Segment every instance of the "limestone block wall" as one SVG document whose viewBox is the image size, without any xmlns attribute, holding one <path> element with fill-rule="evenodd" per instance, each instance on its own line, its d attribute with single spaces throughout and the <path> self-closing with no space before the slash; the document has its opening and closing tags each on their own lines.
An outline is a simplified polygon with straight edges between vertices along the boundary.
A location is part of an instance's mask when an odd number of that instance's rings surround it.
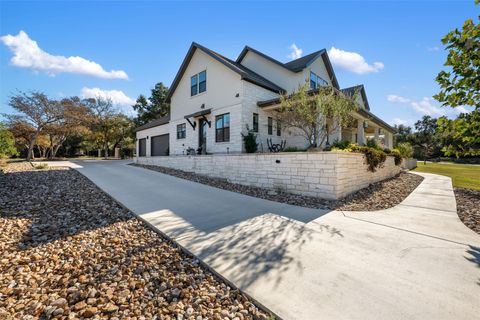
<svg viewBox="0 0 480 320">
<path fill-rule="evenodd" d="M 137 157 L 134 163 L 163 166 L 215 177 L 224 178 L 234 183 L 285 191 L 292 193 L 320 197 L 328 199 L 339 199 L 372 183 L 394 176 L 400 172 L 400 166 L 395 166 L 393 157 L 388 157 L 383 166 L 373 173 L 368 171 L 363 154 L 340 152 L 293 152 L 291 153 L 237 154 L 221 154 L 193 156 Z"/>
</svg>

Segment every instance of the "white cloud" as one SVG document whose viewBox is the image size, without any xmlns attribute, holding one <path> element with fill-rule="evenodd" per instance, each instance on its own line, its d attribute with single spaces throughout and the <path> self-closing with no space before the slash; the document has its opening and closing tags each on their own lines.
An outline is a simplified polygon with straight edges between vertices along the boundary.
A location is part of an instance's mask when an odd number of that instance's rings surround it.
<svg viewBox="0 0 480 320">
<path fill-rule="evenodd" d="M 429 97 L 424 97 L 420 100 L 416 100 L 399 96 L 392 94 L 387 96 L 387 100 L 390 102 L 395 103 L 405 104 L 412 108 L 413 110 L 422 115 L 426 115 L 434 117 L 449 116 L 455 116 L 461 113 L 466 113 L 470 112 L 468 109 L 462 106 L 455 108 L 442 107 L 435 105 L 434 106 L 435 100 Z M 395 117 L 394 124 L 396 119 L 401 119 Z"/>
<path fill-rule="evenodd" d="M 384 64 L 380 62 L 374 62 L 373 64 L 369 64 L 365 61 L 364 57 L 359 54 L 355 52 L 350 52 L 339 49 L 332 47 L 328 52 L 329 57 L 333 64 L 338 67 L 358 74 L 365 74 L 374 72 L 378 72 L 384 68 Z"/>
<path fill-rule="evenodd" d="M 441 49 L 437 46 L 433 46 L 435 47 L 428 47 L 427 50 L 431 52 L 436 52 L 440 50 Z"/>
<path fill-rule="evenodd" d="M 10 50 L 14 54 L 10 61 L 13 65 L 24 68 L 29 68 L 37 72 L 42 71 L 52 76 L 61 73 L 73 73 L 87 75 L 107 79 L 129 79 L 125 71 L 117 70 L 105 71 L 101 65 L 97 63 L 78 56 L 71 56 L 69 57 L 52 55 L 44 51 L 38 46 L 37 42 L 29 38 L 28 34 L 21 30 L 17 36 L 7 35 L 0 37 L 0 39 Z"/>
<path fill-rule="evenodd" d="M 410 99 L 402 97 L 403 96 L 393 95 L 395 94 L 391 94 L 387 96 L 387 100 L 390 102 L 395 103 L 406 103 L 410 102 Z"/>
<path fill-rule="evenodd" d="M 422 100 L 418 101 L 413 101 L 409 104 L 413 107 L 414 110 L 421 114 L 435 117 L 442 116 L 446 115 L 446 109 L 435 106 L 432 103 L 433 99 L 428 97 L 424 97 Z"/>
<path fill-rule="evenodd" d="M 303 53 L 303 50 L 297 47 L 295 43 L 294 43 L 288 48 L 292 51 L 291 52 L 287 57 L 293 60 L 297 59 L 301 57 Z"/>
<path fill-rule="evenodd" d="M 392 121 L 393 124 L 396 125 L 407 125 L 409 122 L 410 121 L 399 118 L 394 118 Z"/>
<path fill-rule="evenodd" d="M 123 91 L 117 90 L 103 90 L 99 88 L 90 88 L 84 87 L 81 91 L 81 98 L 96 98 L 109 99 L 114 105 L 123 106 L 130 106 L 135 104 L 135 100 L 127 96 Z"/>
</svg>

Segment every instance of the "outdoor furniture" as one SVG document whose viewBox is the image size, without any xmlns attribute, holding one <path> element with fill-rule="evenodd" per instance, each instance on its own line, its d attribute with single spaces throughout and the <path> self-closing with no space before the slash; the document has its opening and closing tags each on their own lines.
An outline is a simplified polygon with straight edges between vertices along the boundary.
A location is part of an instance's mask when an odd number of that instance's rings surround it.
<svg viewBox="0 0 480 320">
<path fill-rule="evenodd" d="M 270 152 L 274 152 L 274 153 L 278 152 L 282 152 L 284 149 L 286 144 L 286 140 L 281 140 L 281 143 L 279 144 L 275 144 L 273 143 L 271 138 L 267 138 L 267 145 Z"/>
</svg>

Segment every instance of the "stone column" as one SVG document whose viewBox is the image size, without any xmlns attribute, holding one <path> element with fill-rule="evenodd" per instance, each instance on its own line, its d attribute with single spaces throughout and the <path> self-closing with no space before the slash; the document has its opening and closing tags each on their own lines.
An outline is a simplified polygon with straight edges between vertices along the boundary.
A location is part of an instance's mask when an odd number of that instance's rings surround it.
<svg viewBox="0 0 480 320">
<path fill-rule="evenodd" d="M 114 153 L 115 158 L 119 159 L 120 157 L 120 148 L 115 148 Z"/>
<path fill-rule="evenodd" d="M 357 122 L 357 134 L 358 144 L 360 145 L 364 145 L 365 143 L 365 138 L 364 129 L 363 125 L 364 121 L 359 119 Z"/>
<path fill-rule="evenodd" d="M 374 137 L 376 142 L 379 143 L 380 143 L 379 135 L 380 131 L 380 128 L 379 127 L 375 127 L 374 130 Z"/>
<path fill-rule="evenodd" d="M 330 145 L 336 141 L 341 141 L 342 139 L 342 129 L 339 125 L 338 128 L 332 132 L 332 133 L 329 140 L 330 140 Z M 334 128 L 335 127 L 338 125 L 336 119 L 333 123 Z"/>
<path fill-rule="evenodd" d="M 98 149 L 97 152 L 97 157 L 101 157 L 101 149 Z"/>
</svg>

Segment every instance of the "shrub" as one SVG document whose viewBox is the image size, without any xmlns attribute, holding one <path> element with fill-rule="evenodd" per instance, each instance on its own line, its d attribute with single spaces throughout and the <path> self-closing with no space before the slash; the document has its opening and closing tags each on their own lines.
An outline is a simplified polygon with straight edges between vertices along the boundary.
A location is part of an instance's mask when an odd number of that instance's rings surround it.
<svg viewBox="0 0 480 320">
<path fill-rule="evenodd" d="M 254 153 L 256 152 L 258 148 L 258 144 L 256 140 L 256 136 L 253 130 L 249 130 L 248 124 L 246 127 L 247 129 L 247 134 L 242 134 L 246 152 L 249 153 Z"/>
<path fill-rule="evenodd" d="M 35 169 L 41 170 L 46 169 L 48 169 L 48 164 L 44 163 L 40 163 L 42 164 L 34 165 Z"/>
<path fill-rule="evenodd" d="M 376 149 L 380 149 L 380 147 L 378 145 L 377 140 L 376 140 L 372 138 L 373 139 L 367 139 L 367 144 L 366 142 L 367 147 Z"/>
<path fill-rule="evenodd" d="M 390 154 L 390 155 L 394 157 L 394 159 L 395 165 L 399 166 L 402 162 L 402 157 L 403 159 L 401 152 L 397 149 L 393 149 Z"/>
<path fill-rule="evenodd" d="M 413 148 L 411 144 L 407 142 L 403 142 L 405 143 L 401 143 L 397 144 L 396 149 L 397 150 L 398 150 L 401 156 L 405 158 L 411 158 L 413 155 Z"/>
<path fill-rule="evenodd" d="M 384 152 L 388 155 L 392 152 L 391 151 L 389 148 L 384 148 L 383 151 Z"/>
<path fill-rule="evenodd" d="M 369 167 L 369 171 L 374 172 L 375 172 L 377 168 L 381 167 L 385 161 L 387 156 L 386 153 L 381 150 L 374 148 L 366 146 L 361 146 L 354 144 L 350 146 L 348 150 L 353 152 L 362 153 L 365 155 L 366 163 L 367 163 Z"/>
<path fill-rule="evenodd" d="M 342 150 L 344 150 L 348 148 L 351 144 L 349 141 L 343 141 L 335 140 L 331 146 L 331 149 Z"/>
</svg>

